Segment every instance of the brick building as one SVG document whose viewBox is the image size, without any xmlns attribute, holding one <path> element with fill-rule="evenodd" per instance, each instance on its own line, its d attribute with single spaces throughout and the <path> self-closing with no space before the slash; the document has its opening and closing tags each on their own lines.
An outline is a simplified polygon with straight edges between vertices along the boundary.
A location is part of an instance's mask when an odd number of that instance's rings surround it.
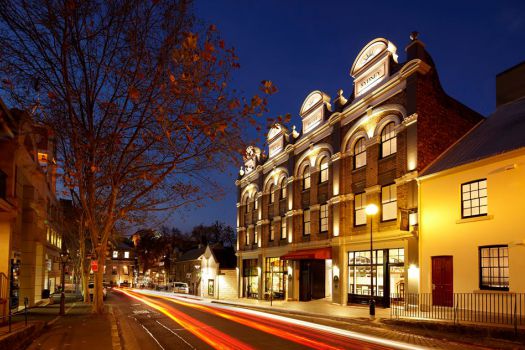
<svg viewBox="0 0 525 350">
<path fill-rule="evenodd" d="M 416 178 L 419 172 L 481 120 L 482 116 L 447 95 L 441 87 L 435 65 L 415 32 L 406 48 L 406 61 L 399 62 L 396 45 L 380 37 L 368 43 L 357 56 L 350 71 L 354 81 L 352 94 L 345 98 L 341 89 L 334 100 L 321 91 L 314 91 L 307 96 L 300 109 L 302 131 L 275 124 L 267 135 L 268 148 L 267 156 L 257 146 L 248 147 L 236 186 L 238 190 L 237 217 L 238 235 L 239 297 L 308 300 L 326 297 L 339 304 L 367 302 L 371 294 L 371 269 L 374 277 L 374 295 L 378 303 L 388 307 L 390 294 L 418 290 L 418 228 L 417 224 L 418 200 Z M 374 203 L 380 208 L 376 216 L 366 216 L 365 205 Z M 370 259 L 371 229 L 373 236 L 373 260 Z"/>
</svg>

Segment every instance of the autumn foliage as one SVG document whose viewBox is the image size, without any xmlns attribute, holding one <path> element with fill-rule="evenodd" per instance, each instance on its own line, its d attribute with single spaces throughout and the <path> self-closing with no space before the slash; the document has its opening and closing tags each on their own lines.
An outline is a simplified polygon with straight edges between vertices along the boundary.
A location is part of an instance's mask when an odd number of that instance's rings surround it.
<svg viewBox="0 0 525 350">
<path fill-rule="evenodd" d="M 103 266 L 108 238 L 118 223 L 138 220 L 145 212 L 177 208 L 213 195 L 217 190 L 213 182 L 206 178 L 206 170 L 221 168 L 230 162 L 245 145 L 244 128 L 248 125 L 262 126 L 260 118 L 267 110 L 267 96 L 277 91 L 270 81 L 262 81 L 260 95 L 244 98 L 229 87 L 233 72 L 240 66 L 235 50 L 224 42 L 215 26 L 204 26 L 195 18 L 189 1 L 142 1 L 132 0 L 110 1 L 86 1 L 78 0 L 56 1 L 37 0 L 33 1 L 0 1 L 0 38 L 2 43 L 0 62 L 1 86 L 11 101 L 34 112 L 35 117 L 55 130 L 64 186 L 73 192 L 83 214 L 83 219 L 93 247 L 93 258 L 99 259 L 99 266 Z M 94 310 L 102 313 L 101 285 L 103 276 L 99 273 L 95 275 L 96 288 Z"/>
</svg>

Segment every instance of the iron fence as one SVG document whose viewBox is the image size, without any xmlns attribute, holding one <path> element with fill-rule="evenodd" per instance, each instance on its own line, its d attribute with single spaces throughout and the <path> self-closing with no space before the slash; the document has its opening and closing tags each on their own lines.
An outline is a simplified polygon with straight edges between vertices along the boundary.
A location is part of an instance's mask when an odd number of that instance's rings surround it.
<svg viewBox="0 0 525 350">
<path fill-rule="evenodd" d="M 482 292 L 478 293 L 450 293 L 439 295 L 431 293 L 414 293 L 392 294 L 390 300 L 391 306 L 390 308 L 391 318 L 414 318 L 452 321 L 456 324 L 462 322 L 507 325 L 511 325 L 516 328 L 525 326 L 525 293 L 511 293 Z"/>
</svg>

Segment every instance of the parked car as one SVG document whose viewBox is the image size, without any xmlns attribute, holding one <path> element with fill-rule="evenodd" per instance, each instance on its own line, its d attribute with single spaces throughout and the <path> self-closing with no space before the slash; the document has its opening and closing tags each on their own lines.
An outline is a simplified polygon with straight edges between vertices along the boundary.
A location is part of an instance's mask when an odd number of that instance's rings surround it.
<svg viewBox="0 0 525 350">
<path fill-rule="evenodd" d="M 180 293 L 189 294 L 189 288 L 187 283 L 179 282 L 174 282 L 173 288 L 173 292 L 176 293 Z"/>
<path fill-rule="evenodd" d="M 91 300 L 93 300 L 94 288 L 94 282 L 89 282 L 88 287 L 88 292 Z M 103 285 L 103 300 L 105 300 L 107 295 L 107 289 L 105 285 Z M 82 292 L 82 296 L 84 295 Z"/>
</svg>

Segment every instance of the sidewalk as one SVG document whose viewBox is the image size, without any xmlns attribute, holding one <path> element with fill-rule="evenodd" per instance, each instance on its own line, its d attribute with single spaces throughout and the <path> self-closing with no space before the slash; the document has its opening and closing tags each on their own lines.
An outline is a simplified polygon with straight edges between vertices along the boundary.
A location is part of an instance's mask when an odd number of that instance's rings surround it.
<svg viewBox="0 0 525 350">
<path fill-rule="evenodd" d="M 0 328 L 0 350 L 8 350 L 29 349 L 33 350 L 46 349 L 77 349 L 82 350 L 107 349 L 120 350 L 120 345 L 116 331 L 116 323 L 111 311 L 103 315 L 95 315 L 91 313 L 91 305 L 83 303 L 79 295 L 66 295 L 65 316 L 59 316 L 59 296 L 52 304 L 42 305 L 28 309 L 28 323 L 26 327 L 23 313 L 13 316 L 12 332 L 7 334 L 7 326 Z"/>
</svg>

